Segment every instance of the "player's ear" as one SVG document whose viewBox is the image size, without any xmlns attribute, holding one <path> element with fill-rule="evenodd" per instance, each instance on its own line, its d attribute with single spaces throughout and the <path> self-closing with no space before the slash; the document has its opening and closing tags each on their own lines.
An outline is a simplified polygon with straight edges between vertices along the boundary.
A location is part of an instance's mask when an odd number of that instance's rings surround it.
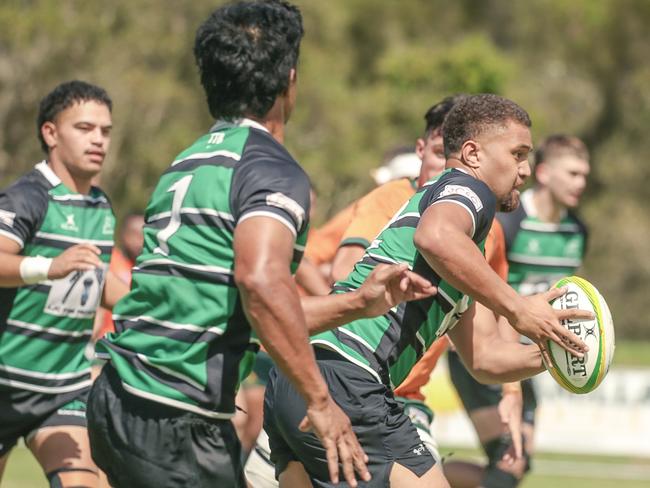
<svg viewBox="0 0 650 488">
<path fill-rule="evenodd" d="M 426 145 L 426 141 L 422 138 L 418 138 L 416 141 L 415 151 L 417 155 L 420 159 L 422 159 L 424 155 L 424 150 Z"/>
<path fill-rule="evenodd" d="M 479 154 L 480 150 L 480 145 L 477 141 L 471 140 L 467 140 L 461 148 L 461 160 L 468 166 L 473 169 L 477 169 L 481 166 Z"/>
<path fill-rule="evenodd" d="M 543 186 L 547 186 L 549 183 L 549 169 L 547 163 L 537 163 L 534 168 L 534 176 L 536 181 Z"/>
<path fill-rule="evenodd" d="M 297 72 L 296 68 L 292 68 L 290 71 L 289 76 L 289 84 L 294 86 L 297 81 Z"/>
<path fill-rule="evenodd" d="M 51 121 L 47 121 L 42 124 L 41 129 L 41 133 L 44 140 L 48 147 L 51 149 L 55 147 L 57 143 L 57 129 L 55 124 Z"/>
</svg>

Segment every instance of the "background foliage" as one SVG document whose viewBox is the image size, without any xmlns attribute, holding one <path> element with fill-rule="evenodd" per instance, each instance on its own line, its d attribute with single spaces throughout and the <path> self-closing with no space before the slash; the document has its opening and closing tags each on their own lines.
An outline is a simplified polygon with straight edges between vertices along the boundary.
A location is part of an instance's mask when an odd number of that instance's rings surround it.
<svg viewBox="0 0 650 488">
<path fill-rule="evenodd" d="M 378 165 L 385 149 L 411 142 L 421 133 L 425 109 L 443 97 L 456 92 L 495 92 L 516 100 L 532 114 L 536 140 L 553 132 L 573 132 L 586 140 L 592 152 L 593 173 L 581 213 L 591 227 L 590 250 L 583 274 L 600 288 L 613 310 L 619 336 L 650 339 L 650 327 L 644 311 L 650 287 L 650 220 L 648 216 L 650 138 L 645 135 L 650 122 L 650 39 L 646 27 L 650 21 L 650 2 L 643 0 L 532 0 L 514 3 L 507 0 L 327 0 L 297 0 L 305 19 L 306 36 L 302 48 L 299 72 L 299 104 L 289 128 L 287 145 L 311 175 L 320 192 L 319 222 L 370 188 L 369 169 Z M 158 176 L 177 153 L 211 125 L 191 53 L 194 31 L 210 11 L 223 2 L 203 0 L 113 0 L 109 3 L 68 0 L 3 0 L 0 6 L 0 183 L 7 184 L 42 158 L 36 139 L 35 115 L 39 98 L 61 81 L 78 77 L 104 86 L 114 99 L 114 137 L 102 180 L 119 213 L 143 207 Z"/>
</svg>

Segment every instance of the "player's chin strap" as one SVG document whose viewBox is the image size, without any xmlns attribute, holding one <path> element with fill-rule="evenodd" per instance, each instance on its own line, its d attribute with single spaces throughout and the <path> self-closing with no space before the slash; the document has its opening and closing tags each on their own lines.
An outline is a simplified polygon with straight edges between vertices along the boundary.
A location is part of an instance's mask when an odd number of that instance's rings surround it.
<svg viewBox="0 0 650 488">
<path fill-rule="evenodd" d="M 64 484 L 59 475 L 60 473 L 69 472 L 81 472 L 92 473 L 96 479 L 98 477 L 98 473 L 96 469 L 84 468 L 67 468 L 63 467 L 52 471 L 46 474 L 49 482 L 50 488 L 92 488 L 96 485 L 96 481 L 88 485 L 84 484 Z"/>
</svg>

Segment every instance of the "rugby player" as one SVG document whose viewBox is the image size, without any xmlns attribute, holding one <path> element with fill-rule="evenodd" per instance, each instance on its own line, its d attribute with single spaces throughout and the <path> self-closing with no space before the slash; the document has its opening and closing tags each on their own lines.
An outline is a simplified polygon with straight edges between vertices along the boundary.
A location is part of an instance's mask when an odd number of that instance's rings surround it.
<svg viewBox="0 0 650 488">
<path fill-rule="evenodd" d="M 115 221 L 109 200 L 91 181 L 100 171 L 110 143 L 112 102 L 104 89 L 81 81 L 71 81 L 60 85 L 42 99 L 37 119 L 38 137 L 46 158 L 31 171 L 0 193 L 0 478 L 11 449 L 21 436 L 42 467 L 52 487 L 95 487 L 98 482 L 98 470 L 91 458 L 86 425 L 86 399 L 91 382 L 90 363 L 83 352 L 91 336 L 94 315 L 99 302 L 110 308 L 128 289 L 115 275 L 106 272 L 112 249 Z"/>
<path fill-rule="evenodd" d="M 508 283 L 523 296 L 546 291 L 561 277 L 574 274 L 581 264 L 586 249 L 587 229 L 574 212 L 585 189 L 590 168 L 588 150 L 580 139 L 567 135 L 554 135 L 543 140 L 535 152 L 535 186 L 522 194 L 520 207 L 512 213 L 498 213 L 497 218 L 504 230 L 509 268 Z M 502 462 L 503 454 L 510 448 L 511 437 L 500 429 L 498 405 L 501 394 L 500 385 L 484 385 L 477 382 L 467 371 L 456 353 L 450 352 L 448 359 L 451 379 L 474 426 L 488 461 L 486 466 L 463 461 L 451 460 L 445 463 L 445 472 L 454 488 L 474 488 L 480 486 L 485 488 L 516 487 L 530 468 L 530 460 L 533 450 L 535 410 L 537 403 L 533 382 L 526 379 L 522 383 L 524 405 L 523 412 L 524 457 L 512 463 Z"/>
<path fill-rule="evenodd" d="M 438 285 L 438 294 L 433 297 L 401 305 L 384 316 L 373 319 L 362 319 L 312 337 L 316 358 L 333 397 L 350 417 L 355 432 L 367 456 L 372 479 L 366 486 L 448 486 L 444 476 L 393 395 L 392 388 L 400 384 L 423 353 L 439 336 L 448 332 L 473 375 L 483 382 L 515 381 L 543 371 L 544 343 L 550 339 L 575 355 L 582 356 L 587 347 L 580 339 L 563 328 L 559 321 L 568 317 L 565 311 L 554 311 L 548 302 L 567 290 L 556 290 L 526 298 L 521 297 L 490 268 L 481 252 L 498 203 L 514 205 L 519 196 L 517 190 L 529 175 L 528 155 L 532 148 L 529 116 L 513 102 L 495 95 L 475 95 L 461 101 L 449 112 L 442 127 L 447 169 L 418 192 L 373 242 L 350 276 L 337 288 L 348 292 L 357 288 L 373 268 L 382 263 L 408 263 L 412 269 Z M 283 373 L 273 368 L 266 393 L 264 427 L 270 438 L 271 455 L 281 486 L 329 486 L 329 473 L 324 450 L 314 435 L 295 427 L 305 413 L 305 404 Z M 506 318 L 513 327 L 535 341 L 539 347 L 503 340 L 498 332 L 495 313 Z M 574 319 L 593 317 L 589 311 L 569 312 Z"/>
<path fill-rule="evenodd" d="M 380 270 L 378 281 L 347 295 L 305 298 L 303 314 L 291 272 L 298 266 L 308 231 L 309 178 L 283 146 L 284 130 L 295 103 L 299 45 L 303 33 L 301 14 L 296 7 L 280 0 L 233 3 L 215 10 L 197 31 L 194 52 L 211 114 L 218 122 L 180 154 L 160 178 L 146 209 L 145 244 L 133 270 L 131 291 L 114 309 L 116 332 L 97 342 L 98 355 L 109 361 L 92 387 L 89 400 L 89 428 L 93 457 L 116 488 L 184 486 L 201 487 L 244 486 L 239 445 L 231 420 L 235 410 L 234 397 L 240 381 L 249 374 L 260 342 L 296 387 L 307 406 L 306 416 L 295 423 L 314 430 L 325 445 L 334 483 L 339 479 L 338 460 L 343 464 L 345 478 L 355 487 L 355 468 L 361 479 L 369 479 L 364 455 L 350 427 L 350 421 L 331 398 L 308 343 L 307 326 L 331 327 L 355 317 L 382 314 L 404 298 L 405 286 L 419 278 L 400 265 Z M 412 297 L 432 294 L 430 283 L 420 279 L 422 293 Z"/>
</svg>

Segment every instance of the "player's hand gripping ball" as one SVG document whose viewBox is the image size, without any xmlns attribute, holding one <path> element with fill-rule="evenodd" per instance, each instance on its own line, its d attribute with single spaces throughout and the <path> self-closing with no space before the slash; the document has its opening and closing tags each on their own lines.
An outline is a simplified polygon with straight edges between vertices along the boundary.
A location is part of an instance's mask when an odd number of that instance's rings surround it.
<svg viewBox="0 0 650 488">
<path fill-rule="evenodd" d="M 583 394 L 593 391 L 602 381 L 606 375 L 612 362 L 615 346 L 615 339 L 613 323 L 610 311 L 603 297 L 593 285 L 584 279 L 574 276 L 560 279 L 553 287 L 557 288 L 565 286 L 569 288 L 566 294 L 556 299 L 552 303 L 553 308 L 561 310 L 566 309 L 573 309 L 592 310 L 595 316 L 593 320 L 572 321 L 568 320 L 562 321 L 562 325 L 582 339 L 589 346 L 589 350 L 582 359 L 572 355 L 550 340 L 547 346 L 552 363 L 552 367 L 547 368 L 555 380 L 564 388 L 572 393 Z"/>
</svg>

